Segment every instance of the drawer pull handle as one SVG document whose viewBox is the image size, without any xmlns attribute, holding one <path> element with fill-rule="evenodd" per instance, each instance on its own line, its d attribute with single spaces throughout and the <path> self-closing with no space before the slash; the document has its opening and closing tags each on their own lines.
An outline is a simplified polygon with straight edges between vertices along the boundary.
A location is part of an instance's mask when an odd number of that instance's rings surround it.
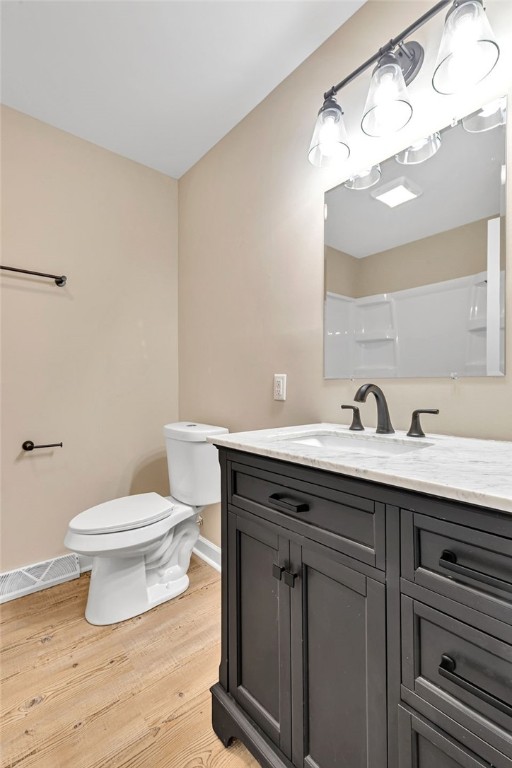
<svg viewBox="0 0 512 768">
<path fill-rule="evenodd" d="M 439 674 L 470 693 L 504 713 L 512 717 L 512 706 L 489 693 L 480 687 L 460 676 L 455 672 L 456 666 L 456 661 L 450 656 L 442 653 L 441 662 L 438 669 Z"/>
<path fill-rule="evenodd" d="M 292 512 L 299 513 L 309 511 L 309 504 L 295 500 L 291 497 L 281 493 L 274 493 L 269 496 L 268 501 L 274 506 L 287 512 Z"/>
<path fill-rule="evenodd" d="M 439 561 L 439 566 L 447 570 L 451 571 L 460 575 L 468 577 L 496 588 L 508 591 L 512 591 L 512 583 L 507 581 L 481 572 L 477 570 L 457 563 L 457 556 L 451 550 L 444 550 Z"/>
</svg>

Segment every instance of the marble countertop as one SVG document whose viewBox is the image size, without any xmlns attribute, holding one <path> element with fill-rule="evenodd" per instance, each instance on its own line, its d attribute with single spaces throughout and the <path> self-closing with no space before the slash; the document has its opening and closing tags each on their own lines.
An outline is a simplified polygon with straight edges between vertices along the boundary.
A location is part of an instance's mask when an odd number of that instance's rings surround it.
<svg viewBox="0 0 512 768">
<path fill-rule="evenodd" d="M 278 459 L 415 491 L 501 510 L 512 514 L 512 442 L 473 439 L 429 434 L 424 438 L 408 438 L 404 432 L 397 432 L 393 435 L 376 435 L 375 430 L 367 429 L 361 433 L 352 432 L 344 425 L 323 423 L 217 435 L 208 440 L 216 445 Z M 307 438 L 313 434 L 339 437 L 345 444 L 344 448 L 308 445 L 294 441 Z M 386 452 L 395 449 L 402 452 L 390 455 Z"/>
</svg>

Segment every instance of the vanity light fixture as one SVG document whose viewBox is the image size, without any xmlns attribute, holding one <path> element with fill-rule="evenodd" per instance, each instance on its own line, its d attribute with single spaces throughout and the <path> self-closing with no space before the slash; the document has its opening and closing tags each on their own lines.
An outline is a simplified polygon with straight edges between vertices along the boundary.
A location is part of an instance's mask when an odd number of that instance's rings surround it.
<svg viewBox="0 0 512 768">
<path fill-rule="evenodd" d="M 434 89 L 443 94 L 451 94 L 471 87 L 482 80 L 491 72 L 499 58 L 500 50 L 492 31 L 483 6 L 483 0 L 440 0 L 433 7 L 386 44 L 345 78 L 324 93 L 324 102 L 319 112 L 308 154 L 309 162 L 318 167 L 331 166 L 347 159 L 351 153 L 343 118 L 343 112 L 335 98 L 338 92 L 371 67 L 375 65 L 361 123 L 362 131 L 372 137 L 386 136 L 403 128 L 411 119 L 414 107 L 406 89 L 421 69 L 425 52 L 418 42 L 407 40 L 411 35 L 442 10 L 451 5 L 447 16 L 432 82 Z"/>
<path fill-rule="evenodd" d="M 446 18 L 432 83 L 435 90 L 444 95 L 454 94 L 469 89 L 485 78 L 492 70 L 498 61 L 500 50 L 492 31 L 484 9 L 482 0 L 455 0 Z"/>
<path fill-rule="evenodd" d="M 372 77 L 361 123 L 362 131 L 371 137 L 380 137 L 387 136 L 398 131 L 406 125 L 412 117 L 413 109 L 407 93 L 407 88 L 404 76 L 396 55 L 391 52 L 381 57 Z"/>
<path fill-rule="evenodd" d="M 347 135 L 343 119 L 343 112 L 335 97 L 331 96 L 325 99 L 324 103 L 319 111 L 309 150 L 309 159 L 311 163 L 319 167 L 327 167 L 347 159 L 350 154 Z"/>
<path fill-rule="evenodd" d="M 502 97 L 486 105 L 479 110 L 466 117 L 462 118 L 462 126 L 468 132 L 473 133 L 484 132 L 505 124 L 506 120 L 506 98 Z"/>
<path fill-rule="evenodd" d="M 437 153 L 441 146 L 441 137 L 439 131 L 429 136 L 421 139 L 415 142 L 409 147 L 395 155 L 395 159 L 399 164 L 408 165 L 415 165 L 424 162 Z"/>
<path fill-rule="evenodd" d="M 422 194 L 422 190 L 416 185 L 404 177 L 399 177 L 388 183 L 383 185 L 370 193 L 371 197 L 383 203 L 392 208 L 414 199 L 418 197 Z"/>
<path fill-rule="evenodd" d="M 381 179 L 381 169 L 379 163 L 369 169 L 365 169 L 350 177 L 344 184 L 347 189 L 356 190 L 365 190 L 375 185 Z"/>
</svg>

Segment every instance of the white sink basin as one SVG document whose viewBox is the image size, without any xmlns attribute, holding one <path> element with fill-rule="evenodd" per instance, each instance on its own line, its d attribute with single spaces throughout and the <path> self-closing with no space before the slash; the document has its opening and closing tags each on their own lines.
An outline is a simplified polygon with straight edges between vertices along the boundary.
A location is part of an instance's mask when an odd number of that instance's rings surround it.
<svg viewBox="0 0 512 768">
<path fill-rule="evenodd" d="M 432 443 L 426 442 L 419 438 L 406 439 L 390 436 L 351 434 L 318 432 L 307 434 L 298 435 L 282 438 L 283 442 L 323 449 L 327 452 L 340 451 L 368 455 L 397 455 L 417 451 L 432 445 Z"/>
</svg>

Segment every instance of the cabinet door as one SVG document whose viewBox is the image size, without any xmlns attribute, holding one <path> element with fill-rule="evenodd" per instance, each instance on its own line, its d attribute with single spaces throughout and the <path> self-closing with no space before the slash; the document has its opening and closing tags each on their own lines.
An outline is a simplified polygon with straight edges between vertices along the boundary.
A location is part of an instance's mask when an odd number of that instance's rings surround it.
<svg viewBox="0 0 512 768">
<path fill-rule="evenodd" d="M 289 541 L 279 528 L 263 521 L 253 521 L 229 512 L 228 521 L 229 553 L 228 559 L 229 619 L 229 691 L 246 712 L 287 757 L 291 754 L 290 638 L 290 589 L 279 576 L 289 563 Z"/>
<path fill-rule="evenodd" d="M 333 551 L 321 546 L 299 546 L 291 544 L 291 563 L 301 562 L 300 576 L 292 593 L 292 619 L 293 763 L 304 768 L 386 768 L 387 762 L 385 586 L 338 562 Z"/>
<path fill-rule="evenodd" d="M 399 768 L 492 768 L 491 764 L 485 761 L 466 749 L 429 722 L 399 706 Z"/>
</svg>

